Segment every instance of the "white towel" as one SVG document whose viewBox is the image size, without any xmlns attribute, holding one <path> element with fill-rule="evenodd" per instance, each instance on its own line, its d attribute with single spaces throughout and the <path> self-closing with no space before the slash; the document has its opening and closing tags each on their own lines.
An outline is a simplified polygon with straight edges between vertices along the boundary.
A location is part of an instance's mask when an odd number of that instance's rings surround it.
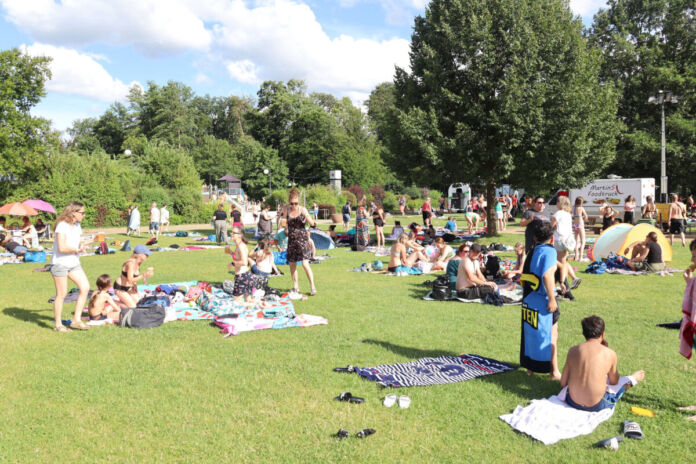
<svg viewBox="0 0 696 464">
<path fill-rule="evenodd" d="M 597 426 L 611 417 L 614 412 L 614 407 L 595 412 L 582 411 L 568 406 L 565 402 L 567 387 L 564 387 L 559 394 L 546 399 L 534 400 L 525 408 L 519 406 L 510 414 L 500 416 L 500 418 L 515 429 L 528 435 L 542 442 L 546 445 L 550 445 L 562 440 L 592 433 Z M 627 377 L 621 377 L 618 384 L 607 386 L 608 390 L 615 393 L 625 384 L 630 382 Z"/>
</svg>

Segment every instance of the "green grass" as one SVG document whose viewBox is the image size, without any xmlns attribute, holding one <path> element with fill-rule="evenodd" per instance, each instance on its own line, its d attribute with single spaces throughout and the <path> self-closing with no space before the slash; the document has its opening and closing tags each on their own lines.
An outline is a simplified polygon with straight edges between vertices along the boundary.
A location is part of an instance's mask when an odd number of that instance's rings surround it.
<svg viewBox="0 0 696 464">
<path fill-rule="evenodd" d="M 605 318 L 609 342 L 619 355 L 621 374 L 644 368 L 648 379 L 623 397 L 613 417 L 592 434 L 547 447 L 515 432 L 497 417 L 532 399 L 555 395 L 560 387 L 539 374 L 528 378 L 521 370 L 449 385 L 398 389 L 413 398 L 410 410 L 382 407 L 383 389 L 357 376 L 333 373 L 332 368 L 349 364 L 365 366 L 409 361 L 425 356 L 474 353 L 517 364 L 519 356 L 520 307 L 497 307 L 420 300 L 427 288 L 420 284 L 433 276 L 392 277 L 346 272 L 351 267 L 374 260 L 373 255 L 339 249 L 328 252 L 333 258 L 313 267 L 320 295 L 296 304 L 297 312 L 326 316 L 329 326 L 251 332 L 224 339 L 215 326 L 203 321 L 169 323 L 157 329 L 140 331 L 109 326 L 94 328 L 85 333 L 57 334 L 51 331 L 53 284 L 49 273 L 31 273 L 37 264 L 1 265 L 0 340 L 0 462 L 558 462 L 603 462 L 609 458 L 629 462 L 680 462 L 693 445 L 696 428 L 676 406 L 696 403 L 696 365 L 679 356 L 677 331 L 654 327 L 657 323 L 678 320 L 684 283 L 682 277 L 585 275 L 575 303 L 561 303 L 559 351 L 561 366 L 569 347 L 582 341 L 580 319 L 593 313 Z M 155 267 L 155 282 L 194 280 L 220 281 L 231 277 L 226 271 L 227 257 L 219 250 L 154 254 L 146 263 Z M 616 454 L 589 448 L 593 442 L 619 433 L 623 419 L 637 419 L 647 438 L 623 443 Z M 100 273 L 118 274 L 126 253 L 81 259 L 92 283 Z M 365 427 L 374 427 L 378 433 L 364 440 L 353 438 L 341 441 L 331 437 L 341 426 L 353 433 Z M 345 390 L 366 398 L 366 404 L 356 406 L 331 400 Z M 689 260 L 688 252 L 677 245 L 673 267 L 684 268 Z M 631 415 L 630 406 L 648 407 L 657 413 L 653 419 Z M 270 280 L 273 286 L 288 290 L 291 278 L 287 275 Z M 510 233 L 494 240 L 510 244 L 524 238 Z M 161 243 L 195 243 L 189 238 L 164 238 Z M 302 272 L 299 285 L 307 292 L 308 284 Z M 63 316 L 68 318 L 73 305 L 67 304 Z"/>
</svg>

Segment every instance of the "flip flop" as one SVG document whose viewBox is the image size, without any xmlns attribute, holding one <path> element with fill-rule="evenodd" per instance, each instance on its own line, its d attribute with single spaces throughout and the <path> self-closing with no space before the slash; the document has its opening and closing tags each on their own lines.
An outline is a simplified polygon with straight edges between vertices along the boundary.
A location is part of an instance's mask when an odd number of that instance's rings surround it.
<svg viewBox="0 0 696 464">
<path fill-rule="evenodd" d="M 334 372 L 345 373 L 351 373 L 355 372 L 355 367 L 351 365 L 348 365 L 348 366 L 344 368 L 342 367 L 338 367 L 333 369 Z"/>
<path fill-rule="evenodd" d="M 406 396 L 400 396 L 398 400 L 399 407 L 402 409 L 406 409 L 409 408 L 411 401 L 410 397 Z"/>
<path fill-rule="evenodd" d="M 350 392 L 345 392 L 343 393 L 342 393 L 338 396 L 334 398 L 334 400 L 341 401 L 343 401 L 355 404 L 359 404 L 364 403 L 365 399 L 353 396 Z"/>
<path fill-rule="evenodd" d="M 623 441 L 623 436 L 615 436 L 598 442 L 593 445 L 594 447 L 603 448 L 609 448 L 613 450 L 618 450 L 619 442 Z"/>
<path fill-rule="evenodd" d="M 626 420 L 624 423 L 624 427 L 623 432 L 625 437 L 633 439 L 642 440 L 644 437 L 640 425 L 634 421 Z"/>
<path fill-rule="evenodd" d="M 52 330 L 60 333 L 67 333 L 73 331 L 67 327 L 63 325 L 59 325 L 61 326 L 55 326 Z"/>
<path fill-rule="evenodd" d="M 347 430 L 343 429 L 339 429 L 339 430 L 335 435 L 337 438 L 342 439 L 346 438 L 349 436 L 349 432 Z"/>
<path fill-rule="evenodd" d="M 87 326 L 84 322 L 80 321 L 74 321 L 69 324 L 71 329 L 82 330 L 82 331 L 89 330 L 89 326 Z"/>
<path fill-rule="evenodd" d="M 363 438 L 373 434 L 376 433 L 376 430 L 371 428 L 366 428 L 357 433 L 356 436 L 358 438 Z"/>
<path fill-rule="evenodd" d="M 389 408 L 396 404 L 397 400 L 397 395 L 395 394 L 388 394 L 390 395 L 386 395 L 383 401 L 383 405 Z"/>
</svg>

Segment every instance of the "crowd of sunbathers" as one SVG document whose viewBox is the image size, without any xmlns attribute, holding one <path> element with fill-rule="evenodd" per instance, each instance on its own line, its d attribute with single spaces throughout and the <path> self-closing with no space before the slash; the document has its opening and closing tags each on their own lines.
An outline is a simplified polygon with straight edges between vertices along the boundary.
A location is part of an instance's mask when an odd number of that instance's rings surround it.
<svg viewBox="0 0 696 464">
<path fill-rule="evenodd" d="M 5 217 L 0 217 L 0 245 L 8 252 L 18 256 L 22 256 L 30 249 L 40 249 L 39 237 L 47 237 L 48 227 L 39 217 L 34 225 L 30 220 L 28 216 L 24 216 L 21 225 L 17 224 L 10 226 L 7 225 L 7 221 Z M 14 235 L 15 230 L 19 232 L 19 235 Z"/>
</svg>

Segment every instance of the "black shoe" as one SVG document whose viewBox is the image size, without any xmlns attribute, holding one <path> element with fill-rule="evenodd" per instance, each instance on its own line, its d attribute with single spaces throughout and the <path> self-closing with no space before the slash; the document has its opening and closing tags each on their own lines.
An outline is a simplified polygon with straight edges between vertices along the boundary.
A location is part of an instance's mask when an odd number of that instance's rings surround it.
<svg viewBox="0 0 696 464">
<path fill-rule="evenodd" d="M 376 433 L 376 430 L 371 428 L 366 428 L 357 433 L 356 436 L 358 438 L 363 438 L 373 434 Z"/>
<path fill-rule="evenodd" d="M 569 290 L 564 294 L 563 295 L 564 298 L 570 301 L 574 301 L 576 300 L 575 298 Z"/>
<path fill-rule="evenodd" d="M 333 369 L 334 372 L 345 373 L 350 373 L 355 372 L 355 367 L 351 365 L 348 365 L 348 366 L 344 368 L 342 367 L 338 367 Z"/>
<path fill-rule="evenodd" d="M 346 438 L 349 436 L 349 432 L 347 430 L 343 429 L 339 429 L 339 430 L 335 435 L 337 438 L 342 439 Z"/>
<path fill-rule="evenodd" d="M 582 281 L 582 279 L 578 278 L 577 278 L 573 280 L 571 285 L 570 286 L 570 290 L 574 290 L 574 289 L 578 288 Z"/>
</svg>

